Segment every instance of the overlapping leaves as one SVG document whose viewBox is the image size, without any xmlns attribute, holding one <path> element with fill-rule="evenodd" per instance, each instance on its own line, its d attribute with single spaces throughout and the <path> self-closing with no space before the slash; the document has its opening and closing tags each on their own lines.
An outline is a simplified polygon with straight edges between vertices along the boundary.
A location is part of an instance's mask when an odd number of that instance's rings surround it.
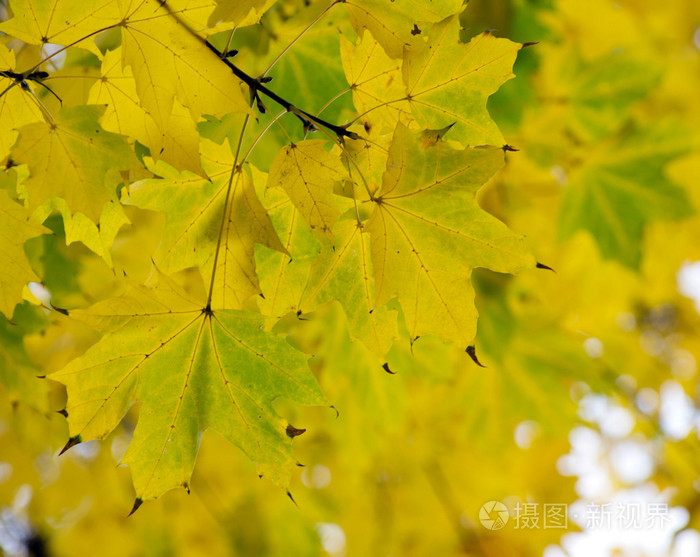
<svg viewBox="0 0 700 557">
<path fill-rule="evenodd" d="M 331 302 L 343 307 L 352 339 L 362 341 L 387 370 L 386 357 L 405 320 L 410 340 L 430 333 L 464 348 L 474 340 L 477 316 L 470 277 L 475 266 L 511 273 L 535 265 L 521 237 L 479 207 L 474 194 L 504 164 L 503 139 L 486 111 L 486 99 L 509 77 L 519 45 L 484 33 L 467 44 L 459 43 L 458 3 L 397 2 L 395 7 L 364 0 L 344 2 L 351 23 L 362 35 L 355 45 L 343 38 L 343 65 L 361 121 L 352 129 L 317 120 L 312 127 L 300 107 L 288 106 L 308 131 L 324 126 L 346 140 L 291 139 L 261 173 L 231 138 L 220 145 L 199 137 L 196 126 L 204 113 L 210 121 L 236 113 L 242 122 L 253 114 L 238 80 L 204 40 L 221 18 L 224 22 L 215 29 L 253 24 L 272 2 L 250 1 L 234 7 L 206 0 L 164 2 L 144 1 L 69 8 L 46 4 L 32 15 L 32 3 L 13 3 L 15 17 L 2 26 L 30 43 L 77 41 L 101 58 L 101 78 L 90 88 L 89 102 L 107 105 L 67 107 L 53 113 L 42 104 L 38 113 L 12 104 L 2 108 L 23 124 L 11 153 L 14 164 L 26 164 L 30 175 L 19 188 L 31 209 L 44 219 L 54 209 L 63 214 L 67 241 L 81 240 L 111 265 L 109 245 L 126 219 L 121 203 L 164 214 L 164 225 L 149 285 L 122 279 L 123 293 L 71 314 L 103 332 L 102 339 L 52 377 L 67 386 L 70 443 L 106 438 L 134 404 L 140 404 L 140 417 L 124 461 L 130 465 L 139 503 L 190 481 L 201 433 L 212 428 L 245 451 L 273 481 L 286 485 L 292 465 L 291 438 L 298 433 L 271 406 L 280 397 L 301 404 L 325 404 L 304 356 L 268 326 L 291 311 L 304 316 Z M 18 74 L 6 98 L 27 108 L 35 87 Z M 11 272 L 17 285 L 3 312 L 18 300 L 18 285 L 34 278 L 18 254 Z M 94 41 L 101 30 L 119 28 L 121 44 L 103 53 Z M 167 276 L 191 270 L 205 280 L 180 286 Z M 261 80 L 248 79 L 252 100 L 264 93 Z M 320 34 L 323 44 L 335 39 L 334 31 Z M 394 98 L 382 98 L 383 86 L 390 86 Z M 8 200 L 14 212 L 28 210 Z M 295 80 L 306 76 L 294 69 Z"/>
</svg>

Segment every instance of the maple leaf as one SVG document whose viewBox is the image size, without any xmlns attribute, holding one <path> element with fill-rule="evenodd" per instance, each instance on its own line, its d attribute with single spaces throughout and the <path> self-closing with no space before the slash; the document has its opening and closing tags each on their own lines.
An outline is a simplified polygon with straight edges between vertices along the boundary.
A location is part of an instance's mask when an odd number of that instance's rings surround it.
<svg viewBox="0 0 700 557">
<path fill-rule="evenodd" d="M 255 254 L 257 267 L 259 271 L 261 288 L 265 298 L 258 301 L 259 306 L 264 314 L 277 318 L 297 310 L 307 281 L 310 267 L 321 249 L 320 242 L 289 198 L 280 188 L 260 188 L 264 193 L 262 200 L 285 249 L 284 252 L 270 250 L 258 245 Z M 265 184 L 267 181 L 265 177 L 260 177 L 255 184 Z"/>
<path fill-rule="evenodd" d="M 284 338 L 262 330 L 263 317 L 258 314 L 234 310 L 211 311 L 205 308 L 205 296 L 188 295 L 162 275 L 156 289 L 128 283 L 123 295 L 99 303 L 87 310 L 74 312 L 74 316 L 104 331 L 104 337 L 81 356 L 50 377 L 66 385 L 68 396 L 67 412 L 71 435 L 67 448 L 81 441 L 104 438 L 111 432 L 134 403 L 141 402 L 140 417 L 131 442 L 123 461 L 130 466 L 138 500 L 152 499 L 175 487 L 188 486 L 202 432 L 209 428 L 216 430 L 258 463 L 260 472 L 278 484 L 286 485 L 295 462 L 286 430 L 287 424 L 272 408 L 272 402 L 281 397 L 297 403 L 317 405 L 324 404 L 324 398 L 306 364 L 306 357 L 291 347 Z"/>
<path fill-rule="evenodd" d="M 187 172 L 174 172 L 163 164 L 152 165 L 151 169 L 163 178 L 142 181 L 132 186 L 128 202 L 142 208 L 165 212 L 166 223 L 159 249 L 155 256 L 155 262 L 165 273 L 171 273 L 193 266 L 199 266 L 204 277 L 211 277 L 216 259 L 216 271 L 221 278 L 215 283 L 212 298 L 214 307 L 241 307 L 250 296 L 260 293 L 254 258 L 254 244 L 259 243 L 280 251 L 284 250 L 265 210 L 259 200 L 247 173 L 239 170 L 231 176 L 234 159 L 227 142 L 221 146 L 203 139 L 203 164 L 211 180 L 207 180 Z M 217 245 L 220 231 L 222 235 L 221 254 L 216 258 Z M 229 180 L 232 180 L 228 196 Z"/>
<path fill-rule="evenodd" d="M 386 355 L 393 342 L 398 336 L 396 321 L 396 313 L 383 306 L 376 307 L 370 243 L 370 235 L 353 216 L 338 222 L 333 231 L 333 245 L 326 245 L 311 267 L 308 281 L 304 289 L 299 307 L 304 313 L 308 313 L 320 305 L 335 300 L 340 303 L 346 314 L 351 338 L 360 340 L 382 360 L 386 362 Z"/>
<path fill-rule="evenodd" d="M 141 165 L 126 141 L 125 137 L 105 131 L 98 123 L 105 107 L 93 106 L 64 107 L 57 115 L 55 123 L 38 122 L 25 125 L 20 130 L 20 137 L 12 152 L 13 159 L 19 163 L 27 163 L 31 176 L 24 182 L 27 189 L 29 206 L 32 210 L 53 197 L 62 197 L 73 212 L 80 212 L 97 223 L 105 203 L 116 200 L 116 186 L 122 180 L 121 173 L 131 170 L 140 169 Z"/>
<path fill-rule="evenodd" d="M 486 108 L 487 99 L 505 82 L 513 77 L 512 66 L 522 45 L 496 37 L 492 33 L 486 32 L 474 37 L 466 44 L 459 42 L 459 20 L 455 15 L 432 26 L 427 42 L 414 44 L 407 48 L 403 64 L 403 75 L 412 115 L 421 126 L 430 129 L 439 129 L 455 123 L 451 136 L 465 145 L 488 144 L 502 146 L 505 142 L 496 124 L 490 117 Z"/>
<path fill-rule="evenodd" d="M 171 117 L 173 104 L 175 97 L 188 108 L 195 121 L 204 113 L 219 117 L 232 112 L 251 113 L 251 109 L 243 95 L 238 81 L 206 45 L 203 39 L 194 36 L 189 32 L 183 32 L 181 18 L 188 24 L 187 17 L 201 12 L 206 20 L 214 6 L 210 0 L 203 0 L 181 9 L 166 7 L 156 0 L 144 0 L 133 10 L 124 14 L 124 24 L 122 28 L 122 46 L 123 64 L 130 66 L 135 80 L 137 92 L 143 106 L 151 115 L 160 128 L 165 130 Z M 168 37 L 168 41 L 163 41 L 162 37 Z"/>
<path fill-rule="evenodd" d="M 102 258 L 109 267 L 113 266 L 111 250 L 115 238 L 122 226 L 129 224 L 129 220 L 125 213 L 122 205 L 116 201 L 110 201 L 104 205 L 98 224 L 82 213 L 72 214 L 69 205 L 63 198 L 53 197 L 44 203 L 34 211 L 33 216 L 38 222 L 44 222 L 55 210 L 62 215 L 63 225 L 66 246 L 76 242 L 81 242 L 87 247 Z"/>
<path fill-rule="evenodd" d="M 689 145 L 675 123 L 666 121 L 633 135 L 621 139 L 613 138 L 595 152 L 589 148 L 586 163 L 571 176 L 563 197 L 559 223 L 561 236 L 568 238 L 577 230 L 582 229 L 590 231 L 604 256 L 614 258 L 631 267 L 638 267 L 641 257 L 642 234 L 646 224 L 654 220 L 684 218 L 694 213 L 683 190 L 669 180 L 664 171 L 665 165 L 689 150 Z"/>
<path fill-rule="evenodd" d="M 29 44 L 41 45 L 48 43 L 68 45 L 77 41 L 120 20 L 120 3 L 107 0 L 95 0 L 83 2 L 65 2 L 58 0 L 12 0 L 11 5 L 13 18 L 0 24 L 0 30 Z M 99 51 L 94 44 L 85 42 L 81 45 L 99 55 Z"/>
<path fill-rule="evenodd" d="M 32 364 L 22 344 L 22 338 L 21 329 L 0 316 L 0 383 L 4 385 L 9 392 L 11 400 L 20 400 L 37 408 L 44 412 L 48 410 L 47 400 L 48 386 L 46 382 L 36 381 L 36 377 L 39 372 Z"/>
<path fill-rule="evenodd" d="M 347 81 L 352 89 L 354 106 L 365 121 L 378 120 L 393 131 L 402 111 L 410 113 L 410 108 L 406 101 L 406 93 L 402 76 L 401 61 L 389 57 L 370 33 L 364 33 L 359 43 L 354 45 L 346 39 L 341 38 L 341 55 Z"/>
<path fill-rule="evenodd" d="M 22 301 L 22 291 L 27 282 L 39 280 L 30 266 L 24 251 L 24 244 L 28 239 L 51 231 L 40 225 L 33 222 L 27 209 L 12 200 L 4 189 L 0 189 L 0 215 L 2 223 L 0 230 L 0 253 L 3 263 L 0 267 L 0 310 L 6 317 L 11 318 L 16 305 Z"/>
<path fill-rule="evenodd" d="M 595 64 L 587 64 L 580 54 L 570 48 L 553 48 L 549 46 L 543 54 L 544 64 L 541 77 L 541 88 L 543 97 L 554 104 L 557 119 L 583 141 L 603 140 L 606 135 L 615 131 L 629 118 L 630 109 L 658 84 L 663 69 L 653 61 L 630 52 L 615 51 L 604 57 L 597 59 Z"/>
<path fill-rule="evenodd" d="M 404 46 L 413 42 L 414 37 L 422 32 L 418 24 L 439 22 L 448 16 L 461 12 L 463 2 L 459 0 L 448 0 L 427 3 L 414 0 L 400 0 L 389 3 L 379 0 L 345 0 L 343 3 L 350 16 L 351 21 L 360 36 L 363 29 L 368 29 L 391 58 L 402 58 Z"/>
<path fill-rule="evenodd" d="M 338 154 L 326 151 L 327 142 L 322 140 L 306 140 L 283 147 L 271 165 L 268 181 L 268 187 L 278 187 L 283 189 L 300 212 L 312 230 L 317 231 L 321 234 L 330 235 L 333 224 L 341 214 L 340 198 L 333 193 L 333 183 L 343 180 L 347 175 Z"/>
<path fill-rule="evenodd" d="M 485 267 L 499 272 L 510 273 L 536 265 L 521 236 L 510 231 L 504 224 L 481 209 L 475 199 L 476 191 L 503 165 L 503 150 L 496 148 L 471 148 L 456 150 L 443 141 L 423 148 L 420 135 L 414 134 L 399 124 L 396 129 L 383 182 L 375 200 L 376 206 L 366 226 L 370 234 L 378 304 L 384 304 L 396 295 L 403 308 L 411 339 L 430 332 L 445 340 L 468 346 L 475 336 L 477 315 L 470 276 L 474 267 Z"/>
<path fill-rule="evenodd" d="M 102 77 L 91 88 L 88 100 L 88 104 L 105 104 L 107 107 L 100 121 L 104 129 L 127 136 L 138 141 L 149 149 L 152 157 L 156 160 L 163 160 L 182 170 L 188 170 L 204 176 L 200 163 L 199 146 L 199 135 L 189 112 L 176 98 L 173 102 L 170 117 L 159 126 L 149 112 L 141 105 L 136 89 L 136 85 L 130 67 L 122 67 L 122 49 L 118 48 L 106 53 L 102 61 L 101 72 Z"/>
</svg>

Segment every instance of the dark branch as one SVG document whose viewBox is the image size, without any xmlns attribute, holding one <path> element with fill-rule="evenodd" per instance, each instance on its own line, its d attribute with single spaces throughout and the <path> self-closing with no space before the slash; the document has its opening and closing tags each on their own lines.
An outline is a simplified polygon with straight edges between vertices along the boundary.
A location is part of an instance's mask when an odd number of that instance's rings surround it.
<svg viewBox="0 0 700 557">
<path fill-rule="evenodd" d="M 333 132 L 340 138 L 346 137 L 356 140 L 362 139 L 358 134 L 347 130 L 347 126 L 338 126 L 299 109 L 263 85 L 270 80 L 265 77 L 253 78 L 235 65 L 227 57 L 234 51 L 221 52 L 207 40 L 196 32 L 188 23 L 184 21 L 171 9 L 166 0 L 161 0 L 160 5 L 195 38 L 207 46 L 233 73 L 251 89 L 253 99 L 260 101 L 259 94 L 263 94 L 280 105 L 301 120 L 305 129 L 313 129 L 312 122 L 321 126 Z"/>
<path fill-rule="evenodd" d="M 280 105 L 288 111 L 294 114 L 301 120 L 306 128 L 310 127 L 310 121 L 326 128 L 335 133 L 340 137 L 347 137 L 351 139 L 360 139 L 360 136 L 354 132 L 348 131 L 346 127 L 333 124 L 297 108 L 291 103 L 278 95 L 263 85 L 264 82 L 269 81 L 267 78 L 254 78 L 250 76 L 226 58 L 222 52 L 220 51 L 208 41 L 205 41 L 206 46 L 216 54 L 219 59 L 229 67 L 234 74 L 253 90 L 257 94 L 263 94 Z"/>
</svg>

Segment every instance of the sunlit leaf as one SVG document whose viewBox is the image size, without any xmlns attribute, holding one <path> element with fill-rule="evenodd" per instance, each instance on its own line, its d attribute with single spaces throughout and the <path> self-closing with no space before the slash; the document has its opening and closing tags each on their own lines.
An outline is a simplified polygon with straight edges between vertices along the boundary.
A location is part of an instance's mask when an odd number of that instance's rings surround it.
<svg viewBox="0 0 700 557">
<path fill-rule="evenodd" d="M 261 329 L 262 319 L 259 315 L 231 310 L 212 312 L 204 308 L 204 300 L 192 298 L 162 277 L 157 289 L 129 285 L 123 296 L 106 301 L 75 315 L 105 331 L 103 338 L 82 356 L 51 377 L 67 386 L 69 400 L 67 410 L 72 438 L 83 441 L 105 437 L 112 431 L 134 403 L 141 402 L 139 421 L 124 460 L 130 466 L 138 498 L 144 500 L 154 498 L 175 487 L 188 486 L 202 432 L 210 427 L 238 446 L 258 463 L 260 472 L 284 486 L 295 463 L 291 450 L 291 441 L 285 433 L 287 424 L 272 408 L 273 401 L 280 397 L 302 404 L 323 404 L 324 400 L 301 354 L 289 346 L 285 340 Z"/>
</svg>

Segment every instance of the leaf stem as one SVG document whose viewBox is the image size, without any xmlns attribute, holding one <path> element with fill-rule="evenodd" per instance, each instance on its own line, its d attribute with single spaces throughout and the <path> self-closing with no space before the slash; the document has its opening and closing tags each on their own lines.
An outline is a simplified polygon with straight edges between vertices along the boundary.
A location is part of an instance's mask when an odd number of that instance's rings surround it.
<svg viewBox="0 0 700 557">
<path fill-rule="evenodd" d="M 221 221 L 214 258 L 208 294 L 206 307 L 210 308 L 213 295 L 214 284 L 215 280 L 219 256 L 221 248 L 226 221 L 228 217 L 229 207 L 229 202 L 233 185 L 234 177 L 236 174 L 242 172 L 238 163 L 238 159 L 242 146 L 243 138 L 247 128 L 251 116 L 247 114 L 242 124 L 234 156 L 234 163 L 229 177 L 224 204 L 224 209 Z"/>
</svg>

